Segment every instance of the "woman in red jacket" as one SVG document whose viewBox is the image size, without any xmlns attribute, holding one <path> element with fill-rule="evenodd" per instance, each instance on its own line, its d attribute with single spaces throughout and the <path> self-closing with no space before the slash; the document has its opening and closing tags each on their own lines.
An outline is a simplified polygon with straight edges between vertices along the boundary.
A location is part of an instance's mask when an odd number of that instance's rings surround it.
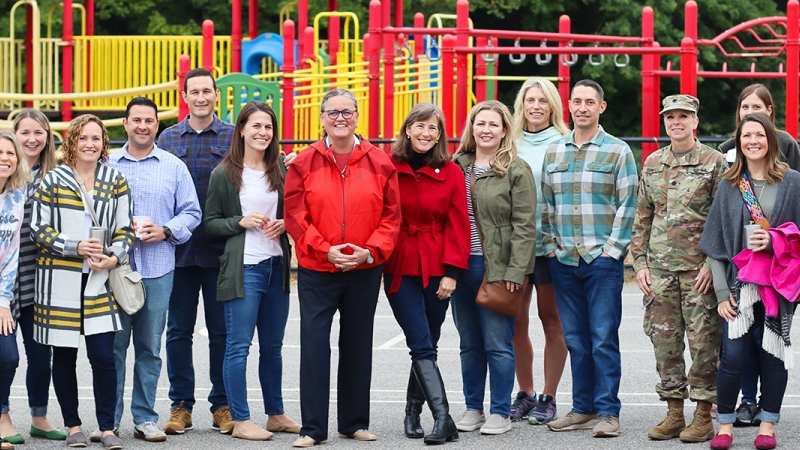
<svg viewBox="0 0 800 450">
<path fill-rule="evenodd" d="M 406 437 L 422 438 L 424 433 L 419 421 L 423 403 L 426 399 L 435 419 L 432 432 L 423 438 L 426 444 L 438 444 L 458 439 L 458 431 L 450 415 L 442 379 L 436 364 L 438 342 L 442 325 L 460 272 L 468 267 L 470 236 L 465 184 L 462 172 L 450 159 L 444 127 L 444 118 L 440 109 L 429 103 L 422 103 L 415 106 L 408 115 L 392 148 L 392 160 L 397 170 L 401 195 L 402 225 L 396 247 L 385 268 L 384 288 L 395 316 L 405 335 L 412 359 L 412 368 L 408 383 L 406 413 L 404 424 Z"/>
<path fill-rule="evenodd" d="M 321 116 L 325 137 L 302 151 L 289 167 L 285 183 L 284 216 L 286 229 L 294 240 L 298 263 L 298 289 L 301 325 L 300 395 L 302 422 L 301 436 L 294 443 L 294 447 L 309 447 L 327 440 L 330 381 L 330 333 L 334 314 L 338 309 L 340 316 L 338 395 L 338 430 L 341 437 L 359 440 L 375 440 L 376 436 L 368 432 L 372 354 L 373 323 L 384 263 L 393 251 L 400 228 L 399 192 L 396 171 L 386 153 L 354 134 L 358 120 L 358 104 L 352 92 L 336 88 L 322 99 Z"/>
</svg>

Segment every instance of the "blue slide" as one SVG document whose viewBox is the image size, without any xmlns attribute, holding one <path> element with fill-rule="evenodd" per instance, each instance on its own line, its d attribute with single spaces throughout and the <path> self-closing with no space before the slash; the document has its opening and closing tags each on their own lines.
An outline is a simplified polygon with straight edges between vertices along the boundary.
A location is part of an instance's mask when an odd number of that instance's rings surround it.
<svg viewBox="0 0 800 450">
<path fill-rule="evenodd" d="M 242 71 L 250 76 L 261 73 L 261 62 L 264 57 L 268 56 L 274 60 L 280 67 L 283 63 L 283 39 L 280 35 L 273 33 L 264 33 L 255 39 L 242 42 Z M 297 58 L 297 46 L 295 43 L 295 61 Z"/>
</svg>

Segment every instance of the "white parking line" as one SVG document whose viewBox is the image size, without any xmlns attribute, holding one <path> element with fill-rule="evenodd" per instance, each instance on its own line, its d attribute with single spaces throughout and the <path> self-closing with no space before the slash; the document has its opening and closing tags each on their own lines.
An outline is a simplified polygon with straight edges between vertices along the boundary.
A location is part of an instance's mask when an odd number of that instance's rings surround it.
<svg viewBox="0 0 800 450">
<path fill-rule="evenodd" d="M 399 342 L 403 341 L 405 339 L 405 335 L 402 333 L 382 344 L 375 349 L 382 350 L 384 350 L 392 348 L 393 346 Z"/>
</svg>

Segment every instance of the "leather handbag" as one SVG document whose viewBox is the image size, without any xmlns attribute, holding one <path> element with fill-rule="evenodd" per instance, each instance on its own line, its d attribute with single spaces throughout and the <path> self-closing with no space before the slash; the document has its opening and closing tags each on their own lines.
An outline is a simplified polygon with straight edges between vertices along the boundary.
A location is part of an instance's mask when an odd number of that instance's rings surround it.
<svg viewBox="0 0 800 450">
<path fill-rule="evenodd" d="M 490 310 L 508 316 L 516 316 L 521 306 L 524 291 L 529 282 L 528 277 L 524 277 L 523 284 L 512 292 L 507 289 L 506 282 L 502 280 L 488 283 L 486 273 L 485 273 L 476 298 L 476 304 Z M 473 216 L 479 228 L 474 188 L 475 181 L 474 160 L 473 161 L 473 167 L 470 171 L 470 183 L 471 199 L 473 210 Z M 479 230 L 478 234 L 483 248 L 483 242 L 482 237 Z"/>
<path fill-rule="evenodd" d="M 117 266 L 109 270 L 109 283 L 111 292 L 121 309 L 131 316 L 139 311 L 144 305 L 146 297 L 146 292 L 144 287 L 142 275 L 131 268 L 127 255 L 124 261 L 120 261 Z M 85 193 L 84 183 L 78 182 L 80 188 L 83 201 L 91 215 L 95 226 L 101 227 L 94 210 L 92 200 Z M 78 177 L 73 168 L 73 174 L 77 179 Z"/>
<path fill-rule="evenodd" d="M 520 308 L 523 298 L 524 291 L 527 286 L 529 281 L 527 275 L 524 279 L 523 284 L 512 292 L 507 289 L 505 281 L 488 282 L 484 273 L 484 277 L 476 298 L 476 303 L 481 306 L 490 310 L 509 316 L 516 316 Z"/>
</svg>

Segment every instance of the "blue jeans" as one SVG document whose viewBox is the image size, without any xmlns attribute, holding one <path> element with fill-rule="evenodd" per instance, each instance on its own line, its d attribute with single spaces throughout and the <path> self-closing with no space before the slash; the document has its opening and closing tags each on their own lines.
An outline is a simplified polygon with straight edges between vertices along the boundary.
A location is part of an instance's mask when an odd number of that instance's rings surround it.
<svg viewBox="0 0 800 450">
<path fill-rule="evenodd" d="M 760 343 L 756 344 L 755 340 L 751 340 L 746 358 L 747 362 L 743 370 L 741 377 L 741 391 L 743 401 L 753 404 L 758 404 L 758 382 L 761 375 L 761 367 L 759 359 Z"/>
<path fill-rule="evenodd" d="M 244 264 L 244 297 L 223 302 L 227 329 L 227 344 L 223 367 L 224 381 L 232 418 L 236 421 L 250 420 L 250 414 L 247 399 L 246 364 L 255 329 L 258 328 L 259 356 L 259 379 L 266 415 L 279 415 L 284 413 L 282 394 L 282 347 L 285 328 L 289 312 L 289 294 L 282 289 L 282 257 L 278 256 L 263 261 L 258 264 Z"/>
<path fill-rule="evenodd" d="M 464 396 L 468 410 L 483 411 L 487 364 L 490 378 L 490 414 L 498 414 L 508 418 L 510 414 L 510 398 L 514 386 L 515 362 L 512 338 L 514 330 L 515 318 L 492 311 L 477 305 L 475 300 L 483 278 L 485 268 L 483 256 L 470 255 L 469 268 L 463 273 L 451 298 L 454 321 L 460 337 L 460 354 Z"/>
<path fill-rule="evenodd" d="M 13 381 L 16 370 L 19 364 L 19 356 L 16 337 L 16 329 L 8 335 L 0 334 L 0 414 L 5 414 L 9 412 L 10 406 L 9 400 L 10 392 L 10 387 Z"/>
<path fill-rule="evenodd" d="M 217 279 L 219 274 L 219 268 L 204 268 L 194 266 L 190 267 L 175 267 L 172 292 L 169 302 L 169 310 L 166 337 L 167 374 L 170 382 L 169 397 L 172 401 L 171 408 L 176 408 L 183 402 L 183 409 L 192 412 L 195 401 L 195 375 L 192 350 L 194 329 L 196 322 L 200 288 L 202 288 L 204 313 L 209 342 L 209 372 L 212 388 L 208 397 L 211 413 L 228 404 L 223 378 L 222 367 L 225 353 L 226 331 L 223 303 L 216 300 Z"/>
<path fill-rule="evenodd" d="M 51 360 L 52 352 L 51 347 L 36 342 L 33 336 L 34 322 L 34 305 L 21 308 L 19 320 L 17 324 L 22 335 L 27 362 L 26 384 L 31 415 L 39 417 L 47 415 L 51 374 Z"/>
<path fill-rule="evenodd" d="M 755 321 L 748 332 L 740 338 L 734 339 L 728 339 L 728 323 L 722 320 L 722 342 L 723 350 L 717 378 L 718 420 L 720 424 L 733 424 L 736 419 L 735 409 L 743 371 L 757 359 L 762 369 L 761 378 L 761 420 L 770 423 L 777 423 L 780 417 L 780 411 L 788 380 L 788 373 L 782 361 L 764 350 L 761 346 L 764 332 L 764 309 L 762 303 L 756 303 L 754 307 L 755 311 Z M 748 357 L 753 345 L 757 346 L 757 352 L 754 359 Z"/>
<path fill-rule="evenodd" d="M 132 316 L 120 309 L 121 332 L 115 334 L 114 347 L 114 357 L 117 376 L 117 398 L 114 423 L 115 428 L 119 427 L 124 409 L 124 401 L 123 397 L 126 373 L 126 361 L 127 351 L 133 335 L 134 352 L 133 383 L 131 410 L 134 424 L 158 421 L 158 415 L 154 409 L 158 383 L 163 361 L 160 355 L 162 337 L 165 329 L 167 313 L 173 281 L 173 271 L 160 277 L 143 279 L 146 295 L 144 307 Z"/>
<path fill-rule="evenodd" d="M 422 288 L 422 278 L 417 276 L 403 276 L 398 291 L 392 294 L 387 293 L 392 282 L 393 274 L 384 274 L 384 288 L 395 317 L 406 337 L 406 343 L 409 348 L 412 361 L 427 359 L 437 361 L 437 346 L 441 331 L 441 326 L 445 319 L 449 303 L 446 299 L 441 301 L 436 294 L 442 277 L 430 277 L 428 287 Z"/>
<path fill-rule="evenodd" d="M 621 402 L 618 397 L 621 374 L 621 361 L 618 330 L 620 326 L 622 313 L 621 297 L 623 282 L 623 261 L 608 257 L 598 257 L 589 265 L 581 258 L 578 267 L 564 265 L 553 256 L 549 260 L 564 337 L 569 351 L 572 375 L 573 411 L 584 414 L 597 413 L 602 416 L 619 417 Z"/>
</svg>

